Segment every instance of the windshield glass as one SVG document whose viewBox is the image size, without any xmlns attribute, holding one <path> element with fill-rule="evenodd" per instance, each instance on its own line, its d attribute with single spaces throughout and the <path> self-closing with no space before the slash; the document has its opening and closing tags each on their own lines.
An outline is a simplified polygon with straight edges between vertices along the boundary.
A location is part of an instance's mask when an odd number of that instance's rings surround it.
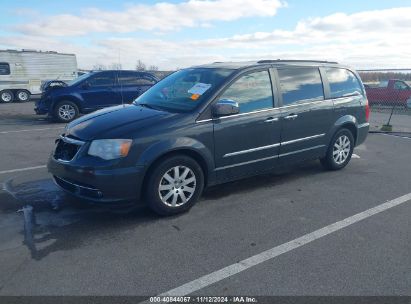
<svg viewBox="0 0 411 304">
<path fill-rule="evenodd" d="M 78 84 L 80 82 L 87 78 L 91 75 L 91 73 L 87 73 L 85 74 L 84 74 L 70 81 L 67 81 L 67 83 L 69 86 Z"/>
<path fill-rule="evenodd" d="M 186 69 L 175 72 L 158 83 L 135 100 L 135 104 L 143 105 L 168 111 L 185 112 L 190 112 L 210 96 L 224 81 L 227 77 L 233 73 L 233 70 L 223 69 L 191 68 L 193 69 Z"/>
</svg>

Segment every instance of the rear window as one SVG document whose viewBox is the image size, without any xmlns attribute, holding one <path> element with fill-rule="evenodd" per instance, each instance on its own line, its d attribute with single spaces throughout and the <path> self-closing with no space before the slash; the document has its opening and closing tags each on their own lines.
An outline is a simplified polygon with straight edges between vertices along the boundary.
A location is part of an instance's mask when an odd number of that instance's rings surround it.
<svg viewBox="0 0 411 304">
<path fill-rule="evenodd" d="M 340 68 L 327 68 L 326 73 L 330 87 L 331 98 L 335 98 L 355 95 L 362 94 L 362 87 L 359 81 L 355 75 L 350 71 L 346 69 Z"/>
<path fill-rule="evenodd" d="M 284 106 L 294 104 L 304 103 L 324 99 L 324 95 L 322 82 L 319 70 L 318 68 L 292 68 L 288 69 L 279 69 L 278 72 L 280 84 L 280 89 L 282 96 Z"/>
<path fill-rule="evenodd" d="M 0 75 L 10 75 L 10 67 L 9 63 L 0 62 Z"/>
</svg>

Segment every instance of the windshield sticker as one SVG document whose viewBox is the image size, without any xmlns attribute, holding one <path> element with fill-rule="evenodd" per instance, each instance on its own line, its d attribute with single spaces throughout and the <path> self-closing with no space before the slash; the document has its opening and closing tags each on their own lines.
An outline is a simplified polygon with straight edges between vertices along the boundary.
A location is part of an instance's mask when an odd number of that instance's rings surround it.
<svg viewBox="0 0 411 304">
<path fill-rule="evenodd" d="M 202 95 L 213 85 L 209 84 L 201 83 L 196 83 L 192 88 L 188 90 L 188 93 L 195 95 Z"/>
<path fill-rule="evenodd" d="M 193 94 L 190 98 L 194 101 L 198 99 L 201 95 L 199 94 Z"/>
</svg>

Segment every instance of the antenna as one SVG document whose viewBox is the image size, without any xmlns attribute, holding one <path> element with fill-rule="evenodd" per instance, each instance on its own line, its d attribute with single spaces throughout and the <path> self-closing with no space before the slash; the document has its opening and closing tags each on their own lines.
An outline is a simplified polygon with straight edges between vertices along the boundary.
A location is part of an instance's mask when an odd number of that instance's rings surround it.
<svg viewBox="0 0 411 304">
<path fill-rule="evenodd" d="M 122 81 L 121 83 L 120 78 L 119 76 L 121 71 L 119 71 L 121 64 L 120 49 L 118 49 L 118 58 L 117 75 L 117 79 L 119 83 L 120 87 L 121 103 L 124 108 L 124 101 L 123 90 Z"/>
</svg>

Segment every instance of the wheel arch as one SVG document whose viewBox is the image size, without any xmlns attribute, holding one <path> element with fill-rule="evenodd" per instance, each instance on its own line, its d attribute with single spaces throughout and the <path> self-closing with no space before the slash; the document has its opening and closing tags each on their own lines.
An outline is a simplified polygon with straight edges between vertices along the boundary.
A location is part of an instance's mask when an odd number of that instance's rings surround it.
<svg viewBox="0 0 411 304">
<path fill-rule="evenodd" d="M 75 103 L 80 113 L 83 113 L 82 104 L 81 106 L 81 101 L 77 98 L 73 96 L 69 95 L 64 95 L 66 96 L 59 96 L 56 98 L 55 99 L 50 110 L 53 113 L 57 104 L 63 101 L 69 101 Z"/>
<path fill-rule="evenodd" d="M 350 115 L 340 117 L 336 122 L 334 126 L 333 131 L 331 134 L 329 141 L 331 141 L 332 137 L 340 130 L 344 128 L 349 130 L 352 134 L 354 138 L 354 142 L 356 143 L 357 142 L 358 132 L 358 124 L 357 120 L 354 116 Z"/>
<path fill-rule="evenodd" d="M 142 184 L 142 189 L 146 189 L 148 180 L 151 173 L 154 168 L 161 162 L 166 159 L 174 156 L 181 155 L 187 156 L 195 160 L 200 166 L 203 172 L 204 178 L 204 184 L 205 188 L 210 182 L 210 179 L 212 179 L 210 167 L 209 161 L 208 163 L 204 154 L 197 150 L 189 147 L 176 147 L 158 155 L 154 157 L 147 165 L 147 169 L 145 171 Z"/>
</svg>

